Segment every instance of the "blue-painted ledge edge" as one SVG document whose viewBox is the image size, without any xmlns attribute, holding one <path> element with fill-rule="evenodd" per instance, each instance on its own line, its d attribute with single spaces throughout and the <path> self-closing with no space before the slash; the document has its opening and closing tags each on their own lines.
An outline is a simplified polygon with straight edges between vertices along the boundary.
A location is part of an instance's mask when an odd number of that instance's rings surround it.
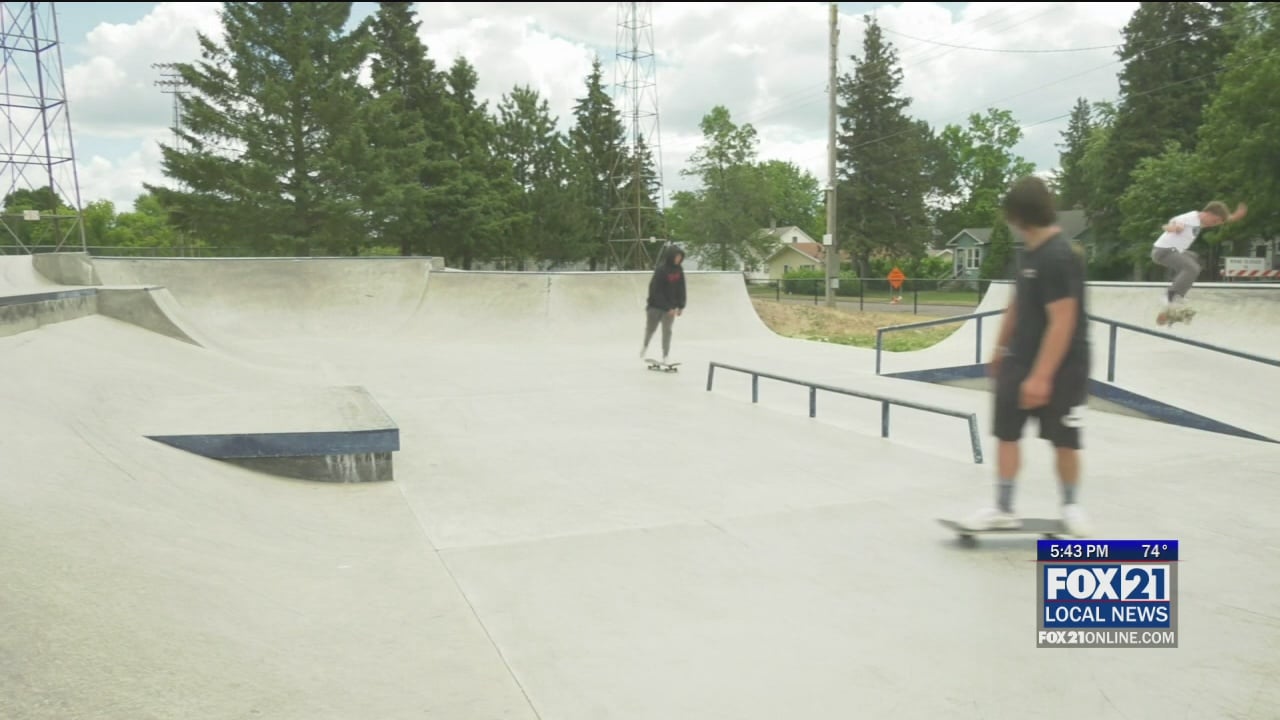
<svg viewBox="0 0 1280 720">
<path fill-rule="evenodd" d="M 1089 384 L 1090 395 L 1142 413 L 1152 419 L 1179 426 L 1266 442 L 1276 443 L 1280 441 L 1132 392 L 1108 383 L 1091 378 Z M 986 364 L 965 365 L 895 373 L 885 373 L 887 377 L 939 384 L 959 380 L 969 380 L 984 377 L 987 371 Z"/>
<path fill-rule="evenodd" d="M 149 439 L 206 457 L 223 460 L 250 458 L 273 458 L 390 453 L 400 449 L 398 428 L 372 430 L 277 433 L 175 435 L 149 435 Z"/>
</svg>

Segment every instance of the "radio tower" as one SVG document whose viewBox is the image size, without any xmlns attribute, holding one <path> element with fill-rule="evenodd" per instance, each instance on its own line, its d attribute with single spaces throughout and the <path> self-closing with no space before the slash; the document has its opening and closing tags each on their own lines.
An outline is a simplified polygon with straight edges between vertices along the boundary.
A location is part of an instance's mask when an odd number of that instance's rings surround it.
<svg viewBox="0 0 1280 720">
<path fill-rule="evenodd" d="M 1 101 L 8 126 L 0 140 L 0 160 L 3 164 L 3 211 L 0 215 L 0 245 L 16 245 L 26 252 L 34 252 L 37 246 L 48 246 L 59 252 L 67 243 L 87 251 L 78 179 L 54 2 L 4 2 L 0 4 L 0 51 L 3 55 Z"/>
<path fill-rule="evenodd" d="M 618 6 L 617 51 L 615 66 L 615 104 L 627 129 L 628 137 L 624 152 L 619 154 L 613 177 L 617 195 L 609 240 L 614 262 L 621 269 L 634 270 L 651 269 L 654 261 L 649 246 L 661 247 L 665 240 L 665 227 L 661 205 L 663 201 L 663 181 L 657 87 L 652 18 L 652 3 L 620 2 Z"/>
</svg>

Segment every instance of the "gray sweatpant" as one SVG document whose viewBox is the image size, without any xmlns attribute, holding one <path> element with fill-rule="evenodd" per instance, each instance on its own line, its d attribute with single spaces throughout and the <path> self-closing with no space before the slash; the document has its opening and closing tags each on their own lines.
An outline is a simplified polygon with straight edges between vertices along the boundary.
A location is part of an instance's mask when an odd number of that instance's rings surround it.
<svg viewBox="0 0 1280 720">
<path fill-rule="evenodd" d="M 646 351 L 660 322 L 663 330 L 662 339 L 663 358 L 669 357 L 674 316 L 672 312 L 650 307 L 646 311 L 647 320 L 643 346 Z"/>
<path fill-rule="evenodd" d="M 1169 289 L 1170 300 L 1175 297 L 1184 298 L 1201 272 L 1198 255 L 1190 250 L 1180 252 L 1176 249 L 1156 247 L 1152 251 L 1151 257 L 1154 262 L 1175 272 L 1175 276 Z"/>
</svg>

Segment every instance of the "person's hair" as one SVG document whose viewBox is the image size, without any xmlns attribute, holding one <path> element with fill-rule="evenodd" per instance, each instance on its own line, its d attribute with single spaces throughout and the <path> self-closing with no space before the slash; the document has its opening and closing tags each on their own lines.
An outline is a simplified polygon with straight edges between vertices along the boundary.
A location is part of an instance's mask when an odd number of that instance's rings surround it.
<svg viewBox="0 0 1280 720">
<path fill-rule="evenodd" d="M 1219 201 L 1210 201 L 1202 211 L 1216 216 L 1225 222 L 1229 217 L 1229 210 L 1223 202 Z"/>
<path fill-rule="evenodd" d="M 1017 179 L 1003 199 L 1001 209 L 1007 222 L 1020 227 L 1048 227 L 1057 220 L 1054 196 L 1044 181 L 1038 177 L 1030 175 Z"/>
</svg>

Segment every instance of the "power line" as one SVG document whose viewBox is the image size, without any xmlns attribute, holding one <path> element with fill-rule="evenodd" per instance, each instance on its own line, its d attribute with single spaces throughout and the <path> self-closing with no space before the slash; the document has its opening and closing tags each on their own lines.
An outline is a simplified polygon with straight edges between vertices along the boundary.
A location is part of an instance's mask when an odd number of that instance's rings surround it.
<svg viewBox="0 0 1280 720">
<path fill-rule="evenodd" d="M 881 27 L 882 31 L 889 34 L 924 43 L 957 49 L 973 51 L 1006 54 L 1051 54 L 1084 52 L 1120 48 L 1123 44 L 1115 44 L 1094 46 L 1079 48 L 1051 49 L 1016 49 L 984 48 L 946 43 L 938 41 L 919 38 L 886 28 Z"/>
<path fill-rule="evenodd" d="M 778 97 L 752 113 L 745 114 L 740 118 L 740 122 L 754 124 L 796 109 L 811 106 L 820 101 L 826 102 L 826 86 L 822 85 L 791 93 Z M 997 25 L 1014 20 L 1018 21 L 1011 27 L 1017 27 L 1048 14 L 1060 10 L 1062 6 L 1056 6 L 1024 18 L 1011 17 L 1004 15 L 1003 9 L 993 11 L 976 18 L 951 26 L 942 35 L 971 33 L 975 30 L 990 25 Z M 945 51 L 933 57 L 923 57 L 933 51 L 928 49 L 915 55 L 900 52 L 898 59 L 899 68 L 905 72 L 908 68 L 916 67 L 947 54 L 952 51 Z M 840 73 L 844 74 L 843 59 L 842 55 Z"/>
</svg>

